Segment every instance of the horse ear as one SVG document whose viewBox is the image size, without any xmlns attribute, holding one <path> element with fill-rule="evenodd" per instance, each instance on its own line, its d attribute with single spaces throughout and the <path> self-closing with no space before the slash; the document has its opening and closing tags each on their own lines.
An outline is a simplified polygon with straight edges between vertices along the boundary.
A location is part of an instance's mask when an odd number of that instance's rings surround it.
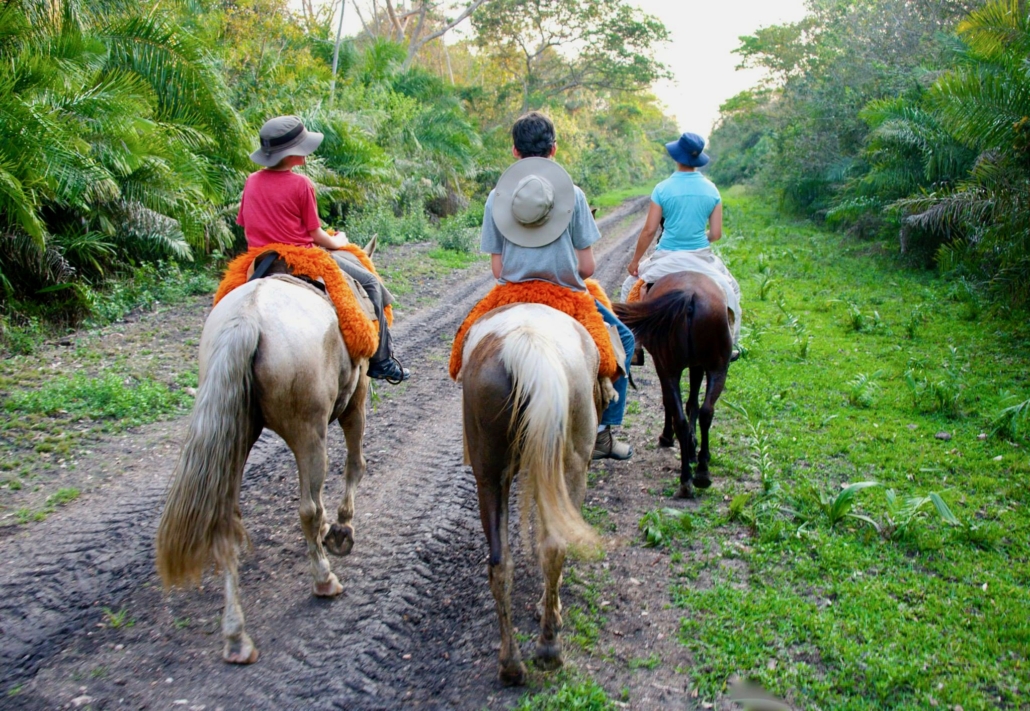
<svg viewBox="0 0 1030 711">
<path fill-rule="evenodd" d="M 594 207 L 596 208 L 591 208 L 591 213 L 592 217 L 596 217 L 596 213 L 598 208 Z"/>
<path fill-rule="evenodd" d="M 367 256 L 372 257 L 376 251 L 378 236 L 377 234 L 374 234 L 367 244 L 364 246 L 363 250 Z"/>
</svg>

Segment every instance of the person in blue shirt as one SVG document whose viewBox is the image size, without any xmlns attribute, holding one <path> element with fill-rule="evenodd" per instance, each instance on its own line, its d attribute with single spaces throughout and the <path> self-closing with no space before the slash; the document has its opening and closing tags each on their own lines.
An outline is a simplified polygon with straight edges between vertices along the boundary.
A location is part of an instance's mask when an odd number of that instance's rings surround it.
<svg viewBox="0 0 1030 711">
<path fill-rule="evenodd" d="M 697 170 L 709 162 L 709 156 L 703 152 L 705 141 L 697 134 L 685 133 L 675 141 L 666 144 L 667 151 L 676 163 L 677 169 L 671 176 L 657 185 L 652 193 L 649 211 L 628 267 L 629 276 L 623 285 L 622 296 L 624 302 L 638 278 L 650 285 L 667 274 L 685 271 L 699 272 L 710 276 L 726 292 L 729 322 L 734 343 L 738 341 L 740 326 L 740 287 L 720 258 L 711 249 L 711 245 L 723 236 L 722 198 L 715 185 Z M 648 259 L 642 259 L 653 242 L 661 226 L 663 230 L 655 251 Z"/>
</svg>

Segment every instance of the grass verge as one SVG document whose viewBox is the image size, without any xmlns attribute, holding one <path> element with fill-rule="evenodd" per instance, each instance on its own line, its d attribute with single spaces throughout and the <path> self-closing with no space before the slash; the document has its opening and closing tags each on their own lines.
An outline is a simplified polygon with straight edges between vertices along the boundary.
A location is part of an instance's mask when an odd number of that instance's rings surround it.
<svg viewBox="0 0 1030 711">
<path fill-rule="evenodd" d="M 1024 441 L 1006 439 L 1014 430 L 992 426 L 1014 402 L 1026 401 L 1028 390 L 1027 324 L 980 308 L 970 320 L 969 294 L 956 284 L 896 267 L 889 245 L 844 240 L 805 223 L 785 222 L 758 197 L 732 191 L 724 196 L 728 236 L 718 248 L 742 286 L 744 316 L 743 359 L 732 367 L 713 431 L 713 472 L 730 504 L 698 511 L 697 523 L 717 538 L 742 525 L 751 533 L 751 545 L 722 550 L 745 564 L 743 579 L 732 577 L 708 560 L 685 560 L 678 574 L 688 581 L 673 590 L 673 603 L 683 609 L 680 636 L 696 660 L 691 672 L 703 698 L 715 699 L 734 675 L 754 680 L 803 709 L 1017 708 L 1023 705 L 1030 689 L 1030 592 L 1030 463 Z M 703 567 L 710 582 L 695 584 Z"/>
</svg>

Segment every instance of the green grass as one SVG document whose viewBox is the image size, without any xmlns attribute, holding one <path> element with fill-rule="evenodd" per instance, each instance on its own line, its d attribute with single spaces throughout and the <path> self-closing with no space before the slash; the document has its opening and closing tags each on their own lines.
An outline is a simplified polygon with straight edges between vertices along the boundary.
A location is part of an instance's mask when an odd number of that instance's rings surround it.
<svg viewBox="0 0 1030 711">
<path fill-rule="evenodd" d="M 476 263 L 487 260 L 487 256 L 479 254 L 478 251 L 471 252 L 440 248 L 436 248 L 429 252 L 429 257 L 443 267 L 451 270 L 458 269 L 463 269 Z"/>
<path fill-rule="evenodd" d="M 171 390 L 164 384 L 150 380 L 128 381 L 119 375 L 111 373 L 93 378 L 77 373 L 70 376 L 55 379 L 34 390 L 15 391 L 3 402 L 6 411 L 52 416 L 63 415 L 78 418 L 127 420 L 129 424 L 140 424 L 155 420 L 164 415 L 187 407 L 193 399 L 182 390 Z"/>
<path fill-rule="evenodd" d="M 536 694 L 524 696 L 513 711 L 613 711 L 618 707 L 602 688 L 595 681 L 572 678 L 570 674 L 564 673 L 563 678 L 550 689 Z"/>
<path fill-rule="evenodd" d="M 617 207 L 622 204 L 625 200 L 646 195 L 650 195 L 654 188 L 655 182 L 648 183 L 609 191 L 598 195 L 588 196 L 588 202 L 592 208 L 598 208 L 597 218 L 601 217 L 612 208 Z"/>
<path fill-rule="evenodd" d="M 104 618 L 104 622 L 113 629 L 117 629 L 130 628 L 134 626 L 135 622 L 129 615 L 128 610 L 124 608 L 115 612 L 112 608 L 103 607 Z"/>
<path fill-rule="evenodd" d="M 696 527 L 717 540 L 746 533 L 753 540 L 732 554 L 746 565 L 742 579 L 686 552 L 672 600 L 682 609 L 681 640 L 695 659 L 690 672 L 703 698 L 715 699 L 732 675 L 753 679 L 803 709 L 825 709 L 1022 708 L 1030 691 L 1030 497 L 1026 428 L 1007 425 L 1030 391 L 1030 362 L 1026 321 L 991 313 L 981 306 L 971 319 L 968 294 L 929 273 L 898 268 L 892 244 L 846 241 L 806 223 L 787 222 L 765 206 L 771 202 L 736 190 L 724 195 L 728 236 L 718 247 L 743 288 L 744 358 L 732 366 L 713 430 L 713 477 L 740 481 L 730 502 L 694 513 Z M 866 480 L 880 485 L 853 489 L 842 501 L 843 487 Z M 703 567 L 712 581 L 700 587 L 695 581 Z"/>
</svg>

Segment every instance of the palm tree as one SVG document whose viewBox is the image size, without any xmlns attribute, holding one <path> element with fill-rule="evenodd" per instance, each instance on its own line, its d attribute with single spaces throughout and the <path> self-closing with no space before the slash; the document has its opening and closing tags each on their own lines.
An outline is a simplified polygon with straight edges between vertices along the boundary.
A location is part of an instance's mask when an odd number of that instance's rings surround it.
<svg viewBox="0 0 1030 711">
<path fill-rule="evenodd" d="M 0 59 L 6 67 L 0 81 L 0 283 L 8 297 L 29 294 L 49 284 L 68 280 L 77 268 L 84 276 L 97 275 L 126 257 L 172 256 L 189 259 L 195 250 L 227 245 L 232 236 L 221 213 L 226 202 L 236 196 L 242 175 L 244 126 L 226 99 L 224 87 L 202 47 L 163 13 L 132 5 L 105 14 L 111 3 L 84 7 L 74 0 L 11 0 L 0 7 Z"/>
</svg>

